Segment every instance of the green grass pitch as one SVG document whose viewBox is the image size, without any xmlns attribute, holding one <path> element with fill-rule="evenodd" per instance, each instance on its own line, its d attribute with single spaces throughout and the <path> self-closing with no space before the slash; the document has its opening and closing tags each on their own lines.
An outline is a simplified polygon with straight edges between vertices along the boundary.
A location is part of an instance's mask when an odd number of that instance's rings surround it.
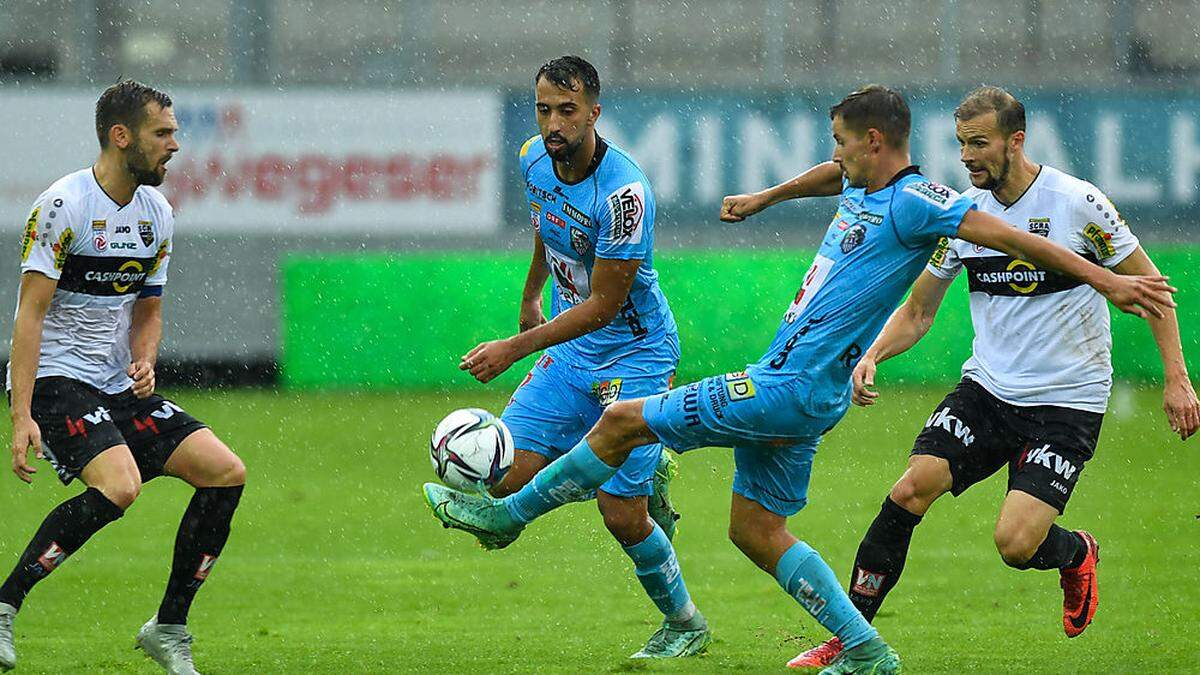
<svg viewBox="0 0 1200 675">
<path fill-rule="evenodd" d="M 443 530 L 427 511 L 418 488 L 433 476 L 427 458 L 427 434 L 443 413 L 472 404 L 499 411 L 507 394 L 494 387 L 451 394 L 281 394 L 261 391 L 175 392 L 177 401 L 208 423 L 247 460 L 250 479 L 229 545 L 192 609 L 197 665 L 205 673 L 513 672 L 782 672 L 788 658 L 828 636 L 774 582 L 741 556 L 725 538 L 732 460 L 728 450 L 699 450 L 683 457 L 674 495 L 684 516 L 677 543 L 689 587 L 717 636 L 708 656 L 683 662 L 633 665 L 624 659 L 656 628 L 656 613 L 631 574 L 631 564 L 604 531 L 594 504 L 572 505 L 541 520 L 508 550 L 486 554 L 465 534 Z M 1184 444 L 1167 431 L 1157 390 L 1119 392 L 1096 458 L 1087 465 L 1062 525 L 1091 529 L 1102 543 L 1100 608 L 1092 628 L 1074 641 L 1062 635 L 1057 574 L 1008 570 L 999 560 L 990 537 L 1005 480 L 998 475 L 959 498 L 940 501 L 916 532 L 904 578 L 876 622 L 914 673 L 1019 673 L 1200 672 L 1198 570 L 1200 566 L 1200 438 Z M 174 532 L 190 491 L 175 480 L 151 482 L 126 516 L 103 531 L 32 593 L 17 621 L 18 673 L 154 673 L 156 668 L 131 649 L 135 631 L 157 606 L 167 574 Z M 905 461 L 913 437 L 944 389 L 885 389 L 882 405 L 852 412 L 820 447 L 807 508 L 791 521 L 792 530 L 819 550 L 844 580 L 861 536 Z M 9 475 L 0 486 L 0 571 L 6 573 L 45 513 L 79 488 L 62 488 L 44 463 L 31 490 Z"/>
</svg>

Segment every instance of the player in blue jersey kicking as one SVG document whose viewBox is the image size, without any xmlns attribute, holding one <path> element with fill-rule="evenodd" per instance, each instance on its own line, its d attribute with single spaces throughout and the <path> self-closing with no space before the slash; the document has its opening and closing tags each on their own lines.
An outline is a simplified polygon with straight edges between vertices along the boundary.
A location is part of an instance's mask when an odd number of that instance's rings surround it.
<svg viewBox="0 0 1200 675">
<path fill-rule="evenodd" d="M 518 492 L 503 499 L 475 496 L 428 483 L 426 497 L 444 524 L 473 532 L 485 546 L 508 545 L 534 519 L 613 477 L 635 446 L 660 441 L 680 451 L 705 446 L 733 447 L 736 459 L 729 536 L 736 545 L 846 646 L 842 656 L 822 673 L 899 673 L 900 660 L 853 605 L 820 555 L 786 529 L 786 519 L 805 506 L 810 472 L 818 440 L 840 420 L 851 401 L 851 370 L 928 260 L 940 236 L 957 237 L 1057 270 L 1090 284 L 1124 310 L 1140 315 L 1161 314 L 1160 306 L 1173 306 L 1172 289 L 1163 277 L 1121 277 L 1067 250 L 976 210 L 972 201 L 923 177 L 909 159 L 908 143 L 911 115 L 900 93 L 874 84 L 853 93 L 830 109 L 835 148 L 833 159 L 763 193 L 725 198 L 721 218 L 734 223 L 773 203 L 796 197 L 841 194 L 838 208 L 816 256 L 765 355 L 745 371 L 716 376 L 661 394 L 609 406 L 585 438 Z"/>
<path fill-rule="evenodd" d="M 486 383 L 525 356 L 546 350 L 513 395 L 501 418 L 512 432 L 517 451 L 513 467 L 490 492 L 499 497 L 521 490 L 539 470 L 575 446 L 608 405 L 668 391 L 680 355 L 676 324 L 653 267 L 655 200 L 649 181 L 629 154 L 597 135 L 595 124 L 600 113 L 598 73 L 586 60 L 567 55 L 544 64 L 535 75 L 536 115 L 540 133 L 523 144 L 518 155 L 533 227 L 534 250 L 521 305 L 518 335 L 481 344 L 464 356 L 460 367 Z M 660 441 L 651 439 L 632 450 L 618 472 L 592 487 L 606 526 L 633 561 L 637 578 L 665 618 L 661 627 L 634 658 L 686 657 L 703 651 L 711 640 L 706 621 L 689 597 L 671 541 L 676 523 L 664 488 L 674 468 Z M 547 322 L 542 310 L 542 292 L 547 279 L 552 279 L 551 321 Z"/>
</svg>

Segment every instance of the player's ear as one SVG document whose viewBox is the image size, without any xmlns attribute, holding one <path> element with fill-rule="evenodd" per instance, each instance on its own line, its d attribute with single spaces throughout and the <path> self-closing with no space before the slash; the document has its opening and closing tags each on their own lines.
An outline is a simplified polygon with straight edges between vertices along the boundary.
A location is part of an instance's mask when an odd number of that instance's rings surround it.
<svg viewBox="0 0 1200 675">
<path fill-rule="evenodd" d="M 870 151 L 877 152 L 882 148 L 885 142 L 882 132 L 875 128 L 868 128 L 865 135 Z"/>
<path fill-rule="evenodd" d="M 111 144 L 122 150 L 128 147 L 132 140 L 132 132 L 128 127 L 122 124 L 116 124 L 109 128 L 109 140 Z"/>
<path fill-rule="evenodd" d="M 589 121 L 593 126 L 597 121 L 601 114 L 601 106 L 598 102 L 593 104 L 591 112 L 589 117 Z"/>
<path fill-rule="evenodd" d="M 1010 151 L 1013 151 L 1023 149 L 1025 138 L 1025 130 L 1019 130 L 1012 133 L 1009 137 L 1007 142 Z"/>
</svg>

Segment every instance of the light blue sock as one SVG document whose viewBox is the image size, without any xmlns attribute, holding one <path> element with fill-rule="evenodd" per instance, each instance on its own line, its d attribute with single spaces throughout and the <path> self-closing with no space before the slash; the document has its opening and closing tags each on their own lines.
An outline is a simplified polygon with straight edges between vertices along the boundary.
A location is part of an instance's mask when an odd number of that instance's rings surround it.
<svg viewBox="0 0 1200 675">
<path fill-rule="evenodd" d="M 650 598 L 662 613 L 670 620 L 677 623 L 685 622 L 695 614 L 695 608 L 685 585 L 673 546 L 659 525 L 654 523 L 652 532 L 641 542 L 623 549 L 634 563 L 636 576 Z"/>
<path fill-rule="evenodd" d="M 869 624 L 842 589 L 833 572 L 816 551 L 802 541 L 798 541 L 782 555 L 776 566 L 776 579 L 786 592 L 790 595 L 822 625 L 838 637 L 845 649 L 849 650 L 878 637 L 877 631 Z"/>
<path fill-rule="evenodd" d="M 609 466 L 597 457 L 584 438 L 570 451 L 541 470 L 521 490 L 503 499 L 511 516 L 518 521 L 526 524 L 565 503 L 586 500 L 592 492 L 615 474 L 618 468 Z"/>
</svg>

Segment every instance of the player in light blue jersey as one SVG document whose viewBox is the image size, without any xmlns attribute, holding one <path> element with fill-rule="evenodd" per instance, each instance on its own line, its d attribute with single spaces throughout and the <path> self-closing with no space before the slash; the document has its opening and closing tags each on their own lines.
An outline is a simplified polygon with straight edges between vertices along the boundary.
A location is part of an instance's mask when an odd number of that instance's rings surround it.
<svg viewBox="0 0 1200 675">
<path fill-rule="evenodd" d="M 502 500 L 434 489 L 447 523 L 473 532 L 486 546 L 512 542 L 529 522 L 614 475 L 635 446 L 659 440 L 680 451 L 706 446 L 732 447 L 736 458 L 729 534 L 735 545 L 841 641 L 846 650 L 824 673 L 897 673 L 900 660 L 852 604 L 821 555 L 787 531 L 786 520 L 805 505 L 810 471 L 819 438 L 839 421 L 850 403 L 852 368 L 921 270 L 941 236 L 958 237 L 1057 270 L 1092 285 L 1123 309 L 1145 316 L 1173 303 L 1163 277 L 1119 277 L 1050 242 L 976 211 L 972 201 L 923 177 L 909 159 L 908 138 L 911 116 L 901 94 L 874 84 L 851 94 L 829 110 L 835 144 L 833 159 L 763 193 L 727 197 L 722 207 L 722 220 L 736 222 L 772 204 L 795 197 L 841 194 L 840 202 L 820 248 L 764 357 L 741 372 L 717 376 L 638 401 L 622 401 L 608 407 L 598 423 L 575 448 L 542 471 L 522 490 Z"/>
<path fill-rule="evenodd" d="M 514 394 L 502 418 L 512 433 L 517 450 L 513 467 L 491 491 L 496 497 L 511 494 L 526 485 L 540 469 L 575 446 L 608 405 L 668 391 L 680 355 L 676 324 L 653 267 L 655 200 L 649 181 L 629 154 L 597 135 L 599 80 L 595 69 L 580 57 L 566 56 L 547 63 L 535 74 L 536 114 L 540 132 L 521 146 L 519 160 L 532 222 L 534 248 L 520 312 L 518 335 L 479 345 L 463 357 L 461 367 L 485 383 L 525 356 L 546 350 Z M 677 516 L 670 507 L 665 486 L 674 469 L 660 442 L 656 438 L 634 448 L 620 470 L 601 484 L 592 487 L 606 526 L 633 561 L 637 577 L 665 618 L 661 627 L 634 658 L 686 657 L 703 651 L 711 640 L 706 621 L 689 597 L 671 541 Z M 542 292 L 547 279 L 552 281 L 551 321 L 547 322 L 542 311 Z"/>
</svg>

